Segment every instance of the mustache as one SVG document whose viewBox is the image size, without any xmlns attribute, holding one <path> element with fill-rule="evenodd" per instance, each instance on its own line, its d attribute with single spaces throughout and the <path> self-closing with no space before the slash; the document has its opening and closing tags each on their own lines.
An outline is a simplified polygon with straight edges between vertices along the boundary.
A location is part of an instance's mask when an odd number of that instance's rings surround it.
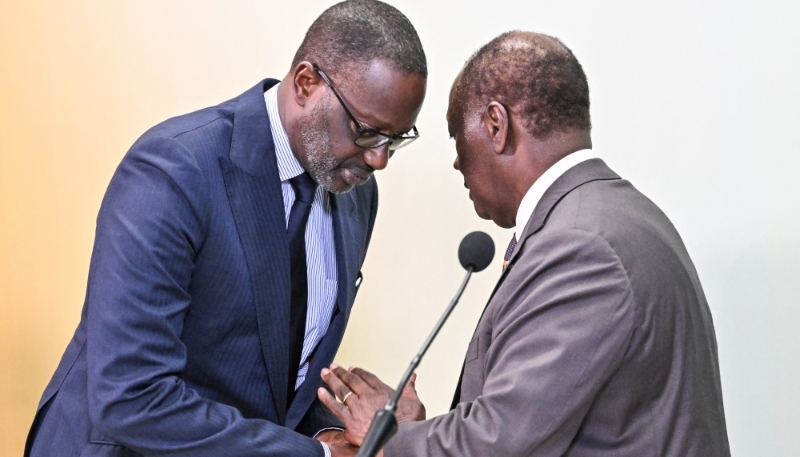
<svg viewBox="0 0 800 457">
<path fill-rule="evenodd" d="M 348 169 L 356 174 L 360 176 L 367 177 L 374 173 L 375 169 L 372 167 L 359 160 L 360 161 L 345 162 L 341 164 L 338 168 L 344 169 Z"/>
</svg>

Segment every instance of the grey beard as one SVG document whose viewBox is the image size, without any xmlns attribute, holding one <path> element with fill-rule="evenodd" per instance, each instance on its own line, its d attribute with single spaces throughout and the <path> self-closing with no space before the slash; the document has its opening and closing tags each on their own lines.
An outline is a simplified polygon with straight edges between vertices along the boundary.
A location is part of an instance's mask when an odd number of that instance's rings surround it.
<svg viewBox="0 0 800 457">
<path fill-rule="evenodd" d="M 340 193 L 333 189 L 332 182 L 333 170 L 337 165 L 329 135 L 330 130 L 326 113 L 330 103 L 330 96 L 326 93 L 309 116 L 301 123 L 300 134 L 306 157 L 308 172 L 317 183 L 329 192 Z"/>
</svg>

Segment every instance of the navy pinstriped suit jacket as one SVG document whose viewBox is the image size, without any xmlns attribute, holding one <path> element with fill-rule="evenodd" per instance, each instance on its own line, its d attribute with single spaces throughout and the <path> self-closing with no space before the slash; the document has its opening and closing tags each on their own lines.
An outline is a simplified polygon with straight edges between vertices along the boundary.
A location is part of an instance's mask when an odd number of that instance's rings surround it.
<svg viewBox="0 0 800 457">
<path fill-rule="evenodd" d="M 285 394 L 288 366 L 290 287 L 289 259 L 281 188 L 263 92 L 278 81 L 267 79 L 232 101 L 167 121 L 146 132 L 125 156 L 112 178 L 99 213 L 86 297 L 79 326 L 41 400 L 26 448 L 26 456 L 134 456 L 138 455 L 203 456 L 323 456 L 322 446 L 307 436 L 337 421 L 316 400 L 320 369 L 331 363 L 340 343 L 357 289 L 355 283 L 366 252 L 377 208 L 377 189 L 374 179 L 346 194 L 331 197 L 339 283 L 337 303 L 329 330 L 318 346 L 307 377 L 288 411 Z"/>
</svg>

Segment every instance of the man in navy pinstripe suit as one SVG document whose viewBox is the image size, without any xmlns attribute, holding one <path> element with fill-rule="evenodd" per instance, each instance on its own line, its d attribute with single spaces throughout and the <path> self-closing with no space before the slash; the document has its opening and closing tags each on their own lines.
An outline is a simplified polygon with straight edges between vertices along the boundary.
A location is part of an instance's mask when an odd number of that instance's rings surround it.
<svg viewBox="0 0 800 457">
<path fill-rule="evenodd" d="M 86 297 L 79 326 L 41 400 L 26 446 L 26 456 L 298 456 L 346 455 L 353 451 L 331 427 L 339 423 L 316 399 L 320 368 L 330 365 L 340 343 L 360 281 L 360 273 L 377 211 L 377 187 L 370 174 L 385 167 L 392 152 L 419 137 L 415 122 L 424 97 L 427 72 L 425 56 L 415 30 L 405 16 L 391 6 L 372 0 L 352 0 L 330 7 L 311 26 L 284 80 L 266 80 L 229 102 L 169 120 L 150 129 L 131 147 L 112 179 L 100 209 Z M 297 271 L 303 273 L 300 329 L 295 345 L 290 327 L 295 324 Z M 292 234 L 300 233 L 305 262 L 296 271 L 291 243 Z M 293 211 L 306 203 L 300 232 L 292 232 Z"/>
</svg>

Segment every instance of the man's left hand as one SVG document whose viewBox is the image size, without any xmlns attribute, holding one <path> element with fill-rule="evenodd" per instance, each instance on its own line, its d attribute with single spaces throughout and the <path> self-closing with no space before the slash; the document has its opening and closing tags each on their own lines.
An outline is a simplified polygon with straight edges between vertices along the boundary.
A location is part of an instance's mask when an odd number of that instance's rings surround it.
<svg viewBox="0 0 800 457">
<path fill-rule="evenodd" d="M 347 370 L 333 363 L 329 369 L 322 369 L 322 378 L 330 387 L 337 397 L 343 399 L 341 403 L 331 396 L 329 392 L 323 388 L 318 389 L 318 398 L 347 426 L 342 436 L 350 443 L 360 446 L 377 411 L 381 410 L 395 391 L 373 374 L 359 368 Z M 419 400 L 415 388 L 416 373 L 411 378 L 404 388 L 398 404 L 395 416 L 398 423 L 425 420 L 425 407 Z"/>
<path fill-rule="evenodd" d="M 358 448 L 349 443 L 343 436 L 344 431 L 331 429 L 332 430 L 324 430 L 316 435 L 315 439 L 326 443 L 331 453 L 331 457 L 344 457 L 355 456 L 358 450 Z"/>
</svg>

